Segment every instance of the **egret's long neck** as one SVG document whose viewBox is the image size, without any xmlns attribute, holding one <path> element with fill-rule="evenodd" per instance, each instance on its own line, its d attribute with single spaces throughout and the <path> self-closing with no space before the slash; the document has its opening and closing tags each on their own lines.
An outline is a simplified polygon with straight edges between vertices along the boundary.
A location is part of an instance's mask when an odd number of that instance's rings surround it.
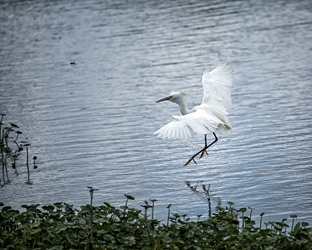
<svg viewBox="0 0 312 250">
<path fill-rule="evenodd" d="M 179 105 L 181 113 L 183 114 L 181 115 L 185 115 L 191 113 L 191 109 L 190 111 L 187 107 L 187 105 L 185 101 L 180 101 L 176 103 Z"/>
</svg>

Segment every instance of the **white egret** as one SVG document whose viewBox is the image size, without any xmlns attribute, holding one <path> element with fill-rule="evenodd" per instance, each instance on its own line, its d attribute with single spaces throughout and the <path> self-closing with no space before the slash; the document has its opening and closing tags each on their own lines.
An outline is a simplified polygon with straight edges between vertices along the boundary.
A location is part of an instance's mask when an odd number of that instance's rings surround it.
<svg viewBox="0 0 312 250">
<path fill-rule="evenodd" d="M 210 71 L 206 70 L 203 74 L 202 78 L 203 92 L 203 97 L 202 102 L 199 106 L 195 106 L 193 109 L 189 110 L 186 103 L 187 95 L 182 92 L 171 92 L 168 97 L 158 100 L 156 103 L 164 101 L 170 101 L 179 105 L 182 116 L 173 116 L 174 120 L 162 127 L 154 133 L 158 135 L 159 138 L 178 139 L 187 139 L 193 136 L 194 133 L 204 135 L 205 145 L 202 149 L 191 157 L 185 164 L 185 166 L 189 164 L 192 161 L 197 164 L 194 158 L 199 154 L 201 159 L 205 153 L 208 155 L 207 150 L 211 145 L 218 141 L 216 134 L 217 131 L 221 134 L 228 134 L 231 130 L 231 125 L 227 117 L 227 115 L 232 105 L 231 96 L 231 89 L 233 82 L 233 75 L 231 70 L 227 63 L 225 63 Z M 215 139 L 211 144 L 207 144 L 207 133 L 212 133 Z"/>
</svg>

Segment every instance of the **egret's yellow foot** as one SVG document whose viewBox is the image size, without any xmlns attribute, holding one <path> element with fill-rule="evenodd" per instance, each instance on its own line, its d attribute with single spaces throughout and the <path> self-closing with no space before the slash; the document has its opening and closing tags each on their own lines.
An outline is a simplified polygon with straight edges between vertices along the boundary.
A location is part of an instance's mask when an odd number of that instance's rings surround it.
<svg viewBox="0 0 312 250">
<path fill-rule="evenodd" d="M 208 155 L 208 151 L 207 153 L 206 149 L 203 149 L 201 152 L 201 154 L 199 158 L 199 159 L 203 157 L 205 153 Z"/>
<path fill-rule="evenodd" d="M 197 164 L 194 158 L 194 156 L 192 157 L 183 165 L 186 166 L 192 161 L 194 161 L 195 164 Z"/>
</svg>

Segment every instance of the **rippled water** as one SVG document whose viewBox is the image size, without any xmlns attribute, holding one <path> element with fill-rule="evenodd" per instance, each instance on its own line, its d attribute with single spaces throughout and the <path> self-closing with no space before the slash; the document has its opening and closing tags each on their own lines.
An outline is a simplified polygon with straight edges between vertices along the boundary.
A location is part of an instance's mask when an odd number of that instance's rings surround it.
<svg viewBox="0 0 312 250">
<path fill-rule="evenodd" d="M 312 1 L 275 1 L 271 4 L 264 1 L 128 1 L 109 1 L 0 1 L 0 113 L 7 113 L 4 121 L 17 123 L 30 143 L 30 154 L 38 157 L 38 169 L 31 172 L 32 186 L 25 185 L 26 175 L 23 158 L 19 159 L 19 177 L 11 171 L 12 183 L 0 189 L 0 200 L 7 205 L 18 206 L 25 203 L 48 203 L 64 201 L 78 206 L 89 202 L 88 185 L 99 189 L 94 196 L 96 205 L 106 201 L 118 206 L 124 202 L 123 193 L 132 194 L 137 200 L 131 203 L 138 208 L 146 199 L 157 198 L 156 211 L 160 217 L 166 212 L 166 206 L 172 202 L 172 211 L 193 216 L 207 213 L 206 204 L 188 190 L 184 182 L 204 181 L 223 202 L 234 201 L 239 206 L 252 206 L 255 214 L 266 213 L 267 220 L 279 220 L 295 213 L 303 220 L 312 222 L 311 208 L 312 160 L 312 72 L 311 68 L 312 46 Z M 179 114 L 178 106 L 171 103 L 155 104 L 157 100 L 174 90 L 188 93 L 190 107 L 199 104 L 202 97 L 201 76 L 205 69 L 212 69 L 226 60 L 234 70 L 233 107 L 230 116 L 234 131 L 229 137 L 222 137 L 210 150 L 210 154 L 194 164 L 182 167 L 186 160 L 202 146 L 203 138 L 197 137 L 189 141 L 169 141 L 156 138 L 152 133 L 171 120 L 170 114 Z M 73 59 L 78 65 L 69 65 Z"/>
</svg>

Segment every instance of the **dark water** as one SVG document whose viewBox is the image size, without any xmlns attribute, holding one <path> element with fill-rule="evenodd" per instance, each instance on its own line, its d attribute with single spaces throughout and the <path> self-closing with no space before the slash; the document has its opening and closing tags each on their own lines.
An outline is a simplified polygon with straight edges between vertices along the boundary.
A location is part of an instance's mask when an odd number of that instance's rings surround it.
<svg viewBox="0 0 312 250">
<path fill-rule="evenodd" d="M 38 169 L 31 172 L 32 186 L 25 185 L 26 173 L 23 155 L 19 160 L 19 178 L 11 171 L 12 183 L 0 189 L 0 201 L 7 205 L 18 206 L 25 203 L 48 203 L 64 201 L 78 206 L 89 202 L 88 185 L 99 189 L 94 196 L 96 205 L 106 201 L 118 206 L 124 202 L 124 192 L 137 198 L 132 204 L 138 207 L 146 200 L 155 198 L 158 217 L 166 212 L 166 206 L 172 202 L 172 211 L 193 216 L 207 213 L 205 202 L 190 192 L 184 182 L 191 181 L 194 185 L 198 180 L 210 185 L 212 191 L 224 201 L 235 201 L 238 207 L 252 206 L 256 216 L 265 211 L 266 220 L 280 220 L 296 213 L 302 220 L 312 222 L 311 208 L 312 160 L 312 72 L 311 68 L 312 48 L 312 4 L 310 0 L 296 1 L 219 1 L 113 1 L 0 1 L 0 112 L 8 114 L 3 121 L 17 123 L 30 143 L 30 154 L 38 157 Z M 189 107 L 199 104 L 202 97 L 201 76 L 205 69 L 212 69 L 226 60 L 234 70 L 233 107 L 230 116 L 234 131 L 229 137 L 220 137 L 218 143 L 211 148 L 209 155 L 198 161 L 198 165 L 183 166 L 186 160 L 202 146 L 203 138 L 197 137 L 189 141 L 172 141 L 157 139 L 152 133 L 171 120 L 170 114 L 179 114 L 179 108 L 171 103 L 156 104 L 155 101 L 174 91 L 185 91 L 189 97 Z M 78 65 L 69 65 L 73 59 Z"/>
</svg>

